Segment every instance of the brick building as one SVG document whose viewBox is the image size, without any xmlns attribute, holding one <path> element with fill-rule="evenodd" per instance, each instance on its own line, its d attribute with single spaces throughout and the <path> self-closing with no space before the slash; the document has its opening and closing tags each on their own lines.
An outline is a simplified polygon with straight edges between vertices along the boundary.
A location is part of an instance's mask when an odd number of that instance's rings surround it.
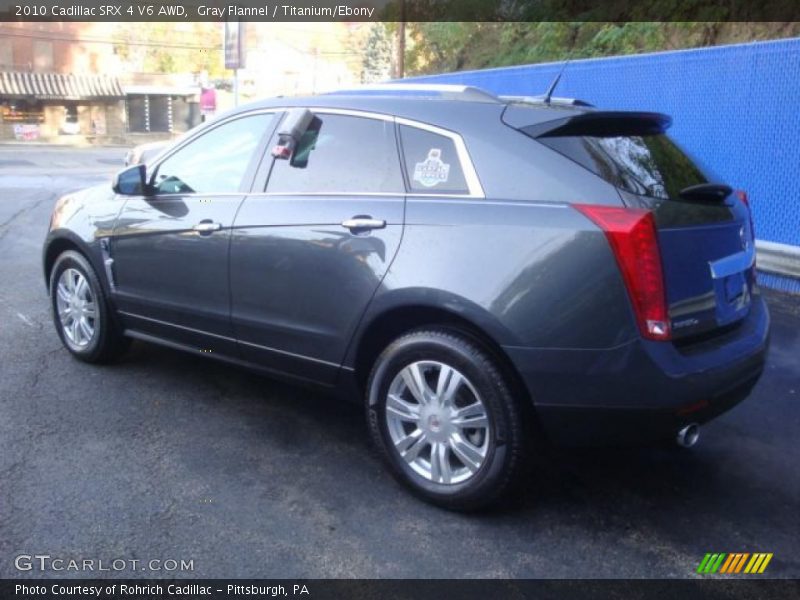
<svg viewBox="0 0 800 600">
<path fill-rule="evenodd" d="M 120 82 L 111 74 L 119 71 L 120 65 L 112 44 L 107 42 L 111 34 L 110 24 L 58 22 L 54 23 L 8 23 L 0 23 L 0 139 L 51 139 L 61 135 L 81 135 L 89 137 L 108 138 L 123 136 L 127 130 L 124 96 Z"/>
</svg>

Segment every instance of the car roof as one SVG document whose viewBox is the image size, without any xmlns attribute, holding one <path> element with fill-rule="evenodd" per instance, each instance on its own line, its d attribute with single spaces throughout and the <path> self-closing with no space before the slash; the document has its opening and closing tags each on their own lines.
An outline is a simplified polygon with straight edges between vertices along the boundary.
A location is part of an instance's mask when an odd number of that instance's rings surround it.
<svg viewBox="0 0 800 600">
<path fill-rule="evenodd" d="M 451 95 L 421 94 L 410 95 L 393 91 L 367 93 L 353 92 L 340 92 L 307 96 L 275 97 L 245 104 L 219 117 L 226 117 L 259 109 L 300 107 L 315 108 L 326 108 L 370 112 L 399 117 L 433 125 L 460 132 L 502 125 L 501 116 L 509 105 L 524 110 L 529 125 L 585 113 L 590 107 L 561 104 L 548 104 L 495 97 L 478 98 L 474 97 L 462 99 Z"/>
</svg>

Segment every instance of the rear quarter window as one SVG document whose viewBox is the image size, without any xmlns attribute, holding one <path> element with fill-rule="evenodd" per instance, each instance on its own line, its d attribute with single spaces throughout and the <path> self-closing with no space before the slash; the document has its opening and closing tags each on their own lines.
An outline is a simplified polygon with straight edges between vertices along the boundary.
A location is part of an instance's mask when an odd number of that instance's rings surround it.
<svg viewBox="0 0 800 600">
<path fill-rule="evenodd" d="M 419 128 L 402 125 L 400 129 L 406 175 L 410 192 L 429 194 L 468 194 L 469 190 L 454 142 L 452 138 Z"/>
</svg>

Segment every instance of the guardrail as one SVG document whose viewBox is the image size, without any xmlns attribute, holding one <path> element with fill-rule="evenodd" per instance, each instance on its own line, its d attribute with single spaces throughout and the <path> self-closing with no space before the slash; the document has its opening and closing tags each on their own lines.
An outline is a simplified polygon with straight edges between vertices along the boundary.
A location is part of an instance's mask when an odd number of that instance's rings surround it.
<svg viewBox="0 0 800 600">
<path fill-rule="evenodd" d="M 800 279 L 800 247 L 768 241 L 756 240 L 757 262 L 757 266 L 758 270 L 768 273 Z"/>
</svg>

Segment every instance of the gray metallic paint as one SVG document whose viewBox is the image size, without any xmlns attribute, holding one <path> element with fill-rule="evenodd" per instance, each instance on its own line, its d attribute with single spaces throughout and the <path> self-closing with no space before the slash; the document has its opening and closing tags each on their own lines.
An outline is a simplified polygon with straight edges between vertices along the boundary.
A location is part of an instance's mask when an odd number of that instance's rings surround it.
<svg viewBox="0 0 800 600">
<path fill-rule="evenodd" d="M 112 234 L 110 253 L 114 260 L 115 289 L 113 294 L 118 310 L 122 312 L 124 326 L 155 335 L 165 335 L 181 342 L 196 345 L 205 350 L 235 356 L 237 352 L 230 320 L 230 292 L 228 284 L 228 251 L 230 232 L 239 205 L 244 196 L 187 195 L 183 196 L 170 195 L 162 197 L 131 197 L 126 199 Z M 223 228 L 207 235 L 192 230 L 193 226 L 205 220 L 219 223 Z M 205 330 L 209 335 L 202 335 L 182 328 Z M 135 315 L 145 316 L 155 320 L 142 319 Z"/>
<path fill-rule="evenodd" d="M 282 368 L 294 374 L 312 372 L 325 383 L 334 382 L 352 333 L 399 247 L 403 228 L 404 197 L 400 196 L 300 196 L 254 195 L 247 198 L 240 209 L 232 240 L 230 258 L 230 286 L 233 299 L 232 322 L 244 359 L 256 362 L 280 361 Z M 340 225 L 343 221 L 357 215 L 368 215 L 387 222 L 387 227 L 362 234 L 354 234 Z"/>
<path fill-rule="evenodd" d="M 284 376 L 350 389 L 358 349 L 371 324 L 392 309 L 409 306 L 430 307 L 448 311 L 473 324 L 503 349 L 549 422 L 554 407 L 673 408 L 739 380 L 742 371 L 759 372 L 767 348 L 768 317 L 760 297 L 729 347 L 687 355 L 669 343 L 643 341 L 639 336 L 621 276 L 603 233 L 567 203 L 622 203 L 617 189 L 501 123 L 502 104 L 450 101 L 444 111 L 438 101 L 322 96 L 291 101 L 284 98 L 245 107 L 239 111 L 296 105 L 368 110 L 426 122 L 461 132 L 488 200 L 407 196 L 280 196 L 260 193 L 270 158 L 266 155 L 243 194 L 204 198 L 119 198 L 106 185 L 63 197 L 56 205 L 45 245 L 45 256 L 52 242 L 69 240 L 90 258 L 131 335 L 189 350 L 216 349 L 210 356 Z M 364 213 L 388 222 L 387 228 L 356 236 L 340 226 L 342 220 Z M 104 275 L 99 239 L 111 237 L 117 290 L 112 292 Z M 221 223 L 224 229 L 205 237 L 189 230 L 206 217 Z M 493 120 L 498 124 L 488 136 L 484 128 Z M 550 109 L 533 109 L 544 120 Z"/>
</svg>

